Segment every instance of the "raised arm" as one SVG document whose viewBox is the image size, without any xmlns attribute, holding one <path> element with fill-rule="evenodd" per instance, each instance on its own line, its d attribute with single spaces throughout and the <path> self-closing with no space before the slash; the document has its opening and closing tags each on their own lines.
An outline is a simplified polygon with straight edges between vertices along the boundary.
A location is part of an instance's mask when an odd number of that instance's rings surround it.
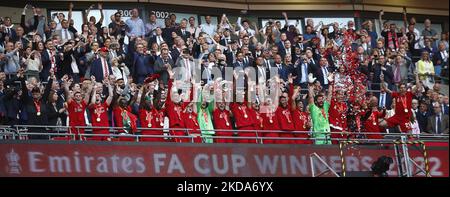
<svg viewBox="0 0 450 197">
<path fill-rule="evenodd" d="M 90 105 L 94 105 L 96 101 L 96 97 L 97 91 L 94 90 L 92 94 Z M 91 82 L 95 83 L 95 76 L 93 82 L 92 79 L 93 76 L 91 76 Z M 95 84 L 93 88 L 96 89 L 96 85 Z"/>
<path fill-rule="evenodd" d="M 314 104 L 314 95 L 315 97 L 314 91 L 314 87 L 313 85 L 309 85 L 308 90 L 308 95 L 309 99 L 308 97 L 308 103 L 311 104 L 309 105 Z"/>
<path fill-rule="evenodd" d="M 70 1 L 69 6 L 68 19 L 68 23 L 70 23 L 70 21 L 72 18 L 72 10 L 74 6 L 75 5 L 71 2 Z"/>
<path fill-rule="evenodd" d="M 327 76 L 328 78 L 328 80 L 330 83 L 328 91 L 328 94 L 326 99 L 328 103 L 331 103 L 332 95 L 333 95 L 334 79 L 334 73 L 332 73 Z"/>
<path fill-rule="evenodd" d="M 422 85 L 421 85 L 417 71 L 414 71 L 414 73 L 416 85 L 417 86 L 413 87 L 412 92 L 414 93 L 418 92 L 422 90 Z"/>
<path fill-rule="evenodd" d="M 88 87 L 87 91 L 85 92 L 85 96 L 83 100 L 84 100 L 85 103 L 88 103 L 90 98 L 90 96 L 92 92 L 92 91 L 96 92 L 94 89 L 94 88 L 96 85 L 96 83 L 91 83 Z"/>
<path fill-rule="evenodd" d="M 84 17 L 83 16 L 84 23 L 88 24 L 89 22 L 88 17 L 91 10 L 94 6 L 94 4 L 90 5 L 90 6 L 86 11 L 86 13 Z"/>
<path fill-rule="evenodd" d="M 99 3 L 98 6 L 99 11 L 100 9 L 100 14 L 101 16 L 98 22 L 98 23 L 102 24 L 104 19 L 104 16 L 102 3 Z"/>
<path fill-rule="evenodd" d="M 66 75 L 64 75 L 62 79 L 63 83 L 64 82 L 63 86 L 64 84 L 64 87 L 67 103 L 70 103 L 72 100 L 72 94 L 70 94 L 70 91 L 69 86 L 70 86 L 72 82 L 68 80 L 68 76 Z"/>
<path fill-rule="evenodd" d="M 403 7 L 403 20 L 405 29 L 408 29 L 407 18 L 407 16 L 406 7 Z"/>
<path fill-rule="evenodd" d="M 384 11 L 382 10 L 380 10 L 379 15 L 379 22 L 380 28 L 384 30 L 383 21 L 382 16 L 384 15 Z"/>
</svg>

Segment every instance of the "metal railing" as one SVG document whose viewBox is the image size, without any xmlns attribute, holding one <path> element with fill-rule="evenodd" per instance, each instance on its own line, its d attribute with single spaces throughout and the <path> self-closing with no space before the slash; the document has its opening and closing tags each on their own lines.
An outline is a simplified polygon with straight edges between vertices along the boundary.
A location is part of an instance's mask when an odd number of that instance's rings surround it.
<svg viewBox="0 0 450 197">
<path fill-rule="evenodd" d="M 57 137 L 66 137 L 67 140 L 89 140 L 95 137 L 102 137 L 114 139 L 134 139 L 133 141 L 139 142 L 143 139 L 162 138 L 168 141 L 171 139 L 187 139 L 193 143 L 196 138 L 201 138 L 203 143 L 207 139 L 212 139 L 215 141 L 219 139 L 244 140 L 255 140 L 255 143 L 262 144 L 269 143 L 274 141 L 279 142 L 283 140 L 289 140 L 294 143 L 302 141 L 307 141 L 312 142 L 317 140 L 338 142 L 342 141 L 346 141 L 354 139 L 364 143 L 373 144 L 373 142 L 382 143 L 392 142 L 393 139 L 398 139 L 404 136 L 411 139 L 417 140 L 421 140 L 425 142 L 449 142 L 449 134 L 430 134 L 424 133 L 420 134 L 398 133 L 357 132 L 323 132 L 301 131 L 260 130 L 223 130 L 219 129 L 213 130 L 198 130 L 174 128 L 163 128 L 159 129 L 151 128 L 137 128 L 137 133 L 123 133 L 124 128 L 118 127 L 106 127 L 76 126 L 72 127 L 68 126 L 49 126 L 27 125 L 15 125 L 10 127 L 0 127 L 0 139 L 11 139 L 26 140 L 35 136 L 46 137 L 46 139 L 57 139 Z M 269 133 L 286 134 L 293 134 L 294 137 L 269 137 L 265 135 Z M 141 134 L 142 131 L 155 131 L 162 132 L 162 135 L 149 135 Z M 90 132 L 97 129 L 108 130 L 110 134 L 95 134 Z M 227 135 L 205 135 L 206 132 L 210 133 L 214 132 L 231 133 Z M 370 139 L 371 135 L 382 135 L 384 139 Z M 183 131 L 184 135 L 174 135 L 169 131 Z M 254 136 L 239 136 L 238 133 L 254 133 Z M 331 134 L 335 134 L 341 137 L 332 137 Z M 46 132 L 35 132 L 38 129 Z M 323 135 L 323 137 L 319 137 L 316 135 Z M 300 136 L 294 136 L 303 134 Z"/>
</svg>

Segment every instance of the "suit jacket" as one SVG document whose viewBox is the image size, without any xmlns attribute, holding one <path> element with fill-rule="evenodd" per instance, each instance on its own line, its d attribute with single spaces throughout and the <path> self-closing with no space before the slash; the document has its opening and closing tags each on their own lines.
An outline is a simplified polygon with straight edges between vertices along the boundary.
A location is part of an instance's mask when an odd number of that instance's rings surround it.
<svg viewBox="0 0 450 197">
<path fill-rule="evenodd" d="M 62 42 L 63 43 L 68 40 L 63 40 L 63 29 L 60 30 L 56 30 L 55 33 L 54 31 L 52 35 L 58 35 Z M 68 34 L 70 35 L 71 39 L 74 39 L 75 37 L 73 33 L 74 32 L 72 32 L 67 29 Z"/>
<path fill-rule="evenodd" d="M 287 65 L 283 63 L 282 62 L 281 67 L 279 70 L 276 64 L 274 64 L 274 68 L 278 69 L 278 73 L 279 77 L 285 81 L 289 80 L 288 79 L 289 71 L 287 66 L 285 66 Z"/>
<path fill-rule="evenodd" d="M 430 117 L 429 116 L 428 121 L 427 129 L 425 132 L 433 134 L 437 134 L 436 129 L 436 115 L 434 115 Z M 441 117 L 441 124 L 442 134 L 448 134 L 449 132 L 449 116 L 444 114 L 442 114 Z"/>
<path fill-rule="evenodd" d="M 417 121 L 419 125 L 420 131 L 422 132 L 426 132 L 428 127 L 428 120 L 431 115 L 428 111 L 427 111 L 423 113 L 419 111 L 418 111 L 415 113 Z"/>
<path fill-rule="evenodd" d="M 166 62 L 160 57 L 162 56 L 158 56 L 156 60 L 154 65 L 154 69 L 155 73 L 159 74 L 160 75 L 160 79 L 162 80 L 164 84 L 167 84 L 169 77 L 167 70 L 164 66 L 166 63 L 172 65 L 170 66 L 174 67 L 174 61 L 169 56 L 168 58 L 166 61 Z"/>
<path fill-rule="evenodd" d="M 325 78 L 329 76 L 325 76 L 323 72 L 322 73 L 322 69 L 319 65 L 319 67 L 316 67 L 315 76 L 317 79 L 321 84 L 321 85 L 325 85 Z M 328 68 L 327 67 L 328 73 L 331 73 L 332 71 L 332 69 Z M 330 84 L 329 80 L 328 83 L 329 84 Z"/>
<path fill-rule="evenodd" d="M 151 37 L 150 37 L 148 41 L 149 45 L 150 46 L 154 44 L 152 43 L 157 43 L 157 36 L 153 36 Z M 166 41 L 161 35 L 162 40 L 161 44 L 162 42 L 166 42 Z"/>
<path fill-rule="evenodd" d="M 444 65 L 448 65 L 448 58 L 446 62 L 444 62 L 443 57 L 444 56 L 442 56 L 440 51 L 436 51 L 433 56 L 433 63 L 436 67 L 436 65 L 440 65 L 443 67 Z M 441 63 L 439 64 L 438 64 L 438 60 Z M 449 53 L 448 50 L 447 53 Z"/>
<path fill-rule="evenodd" d="M 303 61 L 299 60 L 301 61 L 297 64 L 294 64 L 293 69 L 293 76 L 297 76 L 295 80 L 295 85 L 300 85 L 303 73 L 302 67 Z M 314 66 L 316 65 L 312 64 L 306 64 L 307 66 L 306 73 L 308 74 L 313 73 L 314 75 L 315 70 Z M 306 83 L 308 83 L 308 76 L 306 76 Z"/>
<path fill-rule="evenodd" d="M 90 74 L 94 76 L 95 76 L 97 82 L 102 82 L 104 78 L 104 71 L 102 63 L 101 58 L 97 58 L 99 59 L 94 60 L 91 65 Z M 111 74 L 112 76 L 112 70 L 111 66 L 107 60 L 105 59 L 106 62 L 108 66 L 110 76 Z"/>
<path fill-rule="evenodd" d="M 189 66 L 190 73 L 187 75 L 188 79 L 193 76 L 195 68 L 196 68 L 195 65 L 196 65 L 194 61 L 190 60 L 189 59 L 189 64 L 190 68 Z M 176 62 L 175 65 L 175 67 L 181 67 L 186 68 L 185 61 L 183 57 L 182 59 L 181 55 Z M 180 73 L 175 73 L 175 77 L 179 76 L 178 77 L 177 79 L 180 80 L 181 78 L 179 77 L 181 77 Z M 189 71 L 185 71 L 183 72 L 187 72 Z"/>
<path fill-rule="evenodd" d="M 382 72 L 384 75 L 384 81 L 390 85 L 393 84 L 393 71 L 391 66 L 385 66 L 386 70 L 382 70 L 380 64 L 374 64 L 372 68 L 372 73 L 373 71 L 374 75 L 373 83 L 378 83 L 373 85 L 372 84 L 372 89 L 375 90 L 380 90 L 380 86 L 379 84 L 381 81 L 379 76 L 380 76 Z"/>
<path fill-rule="evenodd" d="M 289 54 L 287 54 L 287 52 L 285 48 L 281 48 L 279 49 L 280 53 L 280 56 L 284 59 L 286 55 L 291 55 L 291 58 L 295 52 L 295 48 L 292 48 L 291 46 L 291 53 Z"/>
<path fill-rule="evenodd" d="M 391 109 L 392 102 L 392 98 L 390 94 L 386 93 L 385 101 L 385 105 L 386 109 Z M 378 107 L 381 107 L 379 106 L 381 98 L 380 97 L 381 95 L 379 91 L 378 93 L 377 91 L 376 96 L 378 100 Z"/>
<path fill-rule="evenodd" d="M 176 30 L 177 35 L 180 36 L 187 44 L 187 39 L 190 38 L 191 34 L 188 29 L 185 30 L 185 34 L 183 35 L 182 31 L 180 28 Z"/>
<path fill-rule="evenodd" d="M 47 52 L 49 51 L 45 50 L 41 53 L 41 60 L 43 67 L 42 71 L 40 73 L 40 77 L 42 81 L 47 81 L 48 78 L 50 74 L 51 64 L 51 55 Z M 56 63 L 56 57 L 55 58 L 55 65 Z M 56 55 L 56 51 L 55 54 Z"/>
</svg>

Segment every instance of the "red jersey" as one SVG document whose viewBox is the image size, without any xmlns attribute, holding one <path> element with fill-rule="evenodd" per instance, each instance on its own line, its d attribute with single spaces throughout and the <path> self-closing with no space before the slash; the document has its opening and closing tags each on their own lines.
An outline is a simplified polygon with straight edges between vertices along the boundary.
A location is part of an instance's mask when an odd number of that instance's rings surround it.
<svg viewBox="0 0 450 197">
<path fill-rule="evenodd" d="M 215 109 L 213 112 L 213 116 L 214 128 L 216 129 L 231 130 L 232 128 L 230 117 L 230 111 L 229 111 L 225 109 L 223 111 L 219 109 Z"/>
<path fill-rule="evenodd" d="M 347 131 L 347 110 L 348 108 L 346 103 L 345 102 L 341 102 L 335 101 L 334 98 L 331 102 L 329 112 L 329 123 L 335 126 L 341 127 L 344 130 L 342 131 Z"/>
<path fill-rule="evenodd" d="M 169 80 L 168 85 L 168 95 L 165 104 L 166 112 L 167 116 L 169 119 L 169 127 L 174 128 L 185 128 L 184 122 L 182 118 L 183 111 L 186 106 L 187 106 L 188 102 L 183 102 L 180 104 L 176 104 L 172 102 L 171 93 L 172 86 L 173 84 L 173 80 Z M 192 90 L 191 92 L 191 98 L 192 96 Z"/>
<path fill-rule="evenodd" d="M 115 107 L 113 111 L 114 117 L 115 117 L 116 127 L 120 127 L 131 128 L 131 132 L 135 132 L 137 128 L 136 126 L 136 122 L 137 118 L 134 114 L 131 113 L 131 108 L 129 105 L 127 108 L 123 109 L 120 107 Z M 123 132 L 123 130 L 118 131 L 121 132 Z"/>
<path fill-rule="evenodd" d="M 108 113 L 107 115 L 109 105 L 105 102 L 97 104 L 90 104 L 88 108 L 91 114 L 91 121 L 93 126 L 104 127 L 109 127 L 109 122 Z"/>
<path fill-rule="evenodd" d="M 263 119 L 260 113 L 260 112 L 257 111 L 252 108 L 249 108 L 249 113 L 251 117 L 255 117 L 253 119 L 253 125 L 255 130 L 262 130 L 264 127 L 263 123 Z"/>
<path fill-rule="evenodd" d="M 141 127 L 145 128 L 162 128 L 162 126 L 160 127 L 159 122 L 156 121 L 156 118 L 158 114 L 158 112 L 154 107 L 152 110 L 148 111 L 144 109 L 139 109 L 139 119 L 141 123 Z"/>
<path fill-rule="evenodd" d="M 184 121 L 185 128 L 190 129 L 192 129 L 188 132 L 192 133 L 190 132 L 196 133 L 200 133 L 200 129 L 199 124 L 197 118 L 197 114 L 193 112 L 191 113 L 184 113 L 182 114 L 182 118 Z"/>
<path fill-rule="evenodd" d="M 289 105 L 287 108 L 278 107 L 275 113 L 278 119 L 280 127 L 281 130 L 290 131 L 294 131 L 295 129 L 294 123 Z"/>
<path fill-rule="evenodd" d="M 397 115 L 402 116 L 409 120 L 409 118 L 412 114 L 411 112 L 413 95 L 412 92 L 408 91 L 402 96 L 397 92 L 392 92 L 391 96 L 395 102 L 395 113 L 396 117 Z"/>
<path fill-rule="evenodd" d="M 245 102 L 241 104 L 235 103 L 231 103 L 230 105 L 232 113 L 233 113 L 236 124 L 236 126 L 238 129 L 244 127 L 249 127 L 253 126 L 254 121 L 253 118 L 255 118 L 251 116 L 249 109 L 246 104 L 246 102 Z"/>
<path fill-rule="evenodd" d="M 69 124 L 71 126 L 86 126 L 84 113 L 87 105 L 85 101 L 83 100 L 79 103 L 73 100 L 72 100 L 68 102 Z"/>
<path fill-rule="evenodd" d="M 379 118 L 383 118 L 385 115 L 385 113 L 377 111 L 372 111 L 371 114 L 367 120 L 365 121 L 364 122 L 365 131 L 368 132 L 373 133 L 382 132 L 383 130 L 383 128 L 379 126 L 378 121 Z M 381 135 L 371 134 L 366 136 L 370 139 L 383 139 L 383 136 Z"/>
<path fill-rule="evenodd" d="M 278 119 L 275 113 L 276 112 L 270 112 L 269 109 L 266 113 L 262 113 L 261 115 L 263 119 L 263 123 L 265 131 L 266 130 L 273 130 L 275 131 L 280 130 L 280 124 Z"/>
<path fill-rule="evenodd" d="M 298 131 L 309 131 L 310 127 L 306 124 L 308 123 L 312 120 L 307 112 L 301 112 L 301 111 L 297 109 L 293 111 L 292 110 L 292 115 L 294 122 L 295 126 L 295 130 Z"/>
</svg>

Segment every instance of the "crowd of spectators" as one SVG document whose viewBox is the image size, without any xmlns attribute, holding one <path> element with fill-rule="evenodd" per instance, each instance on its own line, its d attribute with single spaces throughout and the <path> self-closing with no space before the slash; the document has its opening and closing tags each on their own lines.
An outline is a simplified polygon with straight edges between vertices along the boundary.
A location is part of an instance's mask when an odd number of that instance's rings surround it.
<svg viewBox="0 0 450 197">
<path fill-rule="evenodd" d="M 218 142 L 256 143 L 252 136 L 287 137 L 286 140 L 269 140 L 265 143 L 307 143 L 326 144 L 335 143 L 328 137 L 341 138 L 359 138 L 366 132 L 385 133 L 390 132 L 443 134 L 449 131 L 448 109 L 449 101 L 441 87 L 448 72 L 448 32 L 437 33 L 431 26 L 431 21 L 426 18 L 422 32 L 417 29 L 415 17 L 408 20 L 404 11 L 404 27 L 383 20 L 383 12 L 379 12 L 380 35 L 374 30 L 374 20 L 367 20 L 357 28 L 352 20 L 343 28 L 337 22 L 329 24 L 314 24 L 313 20 L 307 20 L 304 33 L 300 33 L 298 24 L 289 24 L 288 14 L 282 12 L 286 24 L 271 20 L 263 28 L 241 17 L 233 24 L 224 13 L 214 25 L 209 15 L 197 26 L 194 17 L 184 18 L 178 23 L 174 13 L 160 25 L 155 14 L 150 13 L 148 23 L 144 23 L 137 8 L 133 9 L 131 18 L 124 22 L 120 11 L 111 16 L 104 16 L 101 4 L 91 6 L 86 10 L 85 17 L 95 6 L 100 10 L 101 18 L 84 17 L 81 27 L 74 27 L 72 15 L 73 3 L 70 3 L 68 16 L 60 13 L 48 18 L 39 8 L 26 5 L 19 24 L 13 24 L 10 17 L 2 16 L 0 30 L 0 121 L 3 125 L 93 126 L 94 134 L 110 134 L 109 129 L 94 127 L 120 127 L 119 132 L 126 134 L 162 135 L 165 129 L 172 136 L 196 136 L 195 141 L 209 143 Z M 238 140 L 209 138 L 211 136 L 233 136 L 250 137 Z M 58 129 L 29 128 L 33 131 L 45 133 Z M 143 138 L 148 141 L 169 141 L 165 138 Z M 27 20 L 26 9 L 32 9 L 34 15 Z M 384 136 L 367 134 L 367 138 L 380 139 Z M 70 133 L 84 133 L 84 129 L 72 129 Z M 104 25 L 104 17 L 110 17 L 112 22 Z M 186 138 L 175 138 L 171 141 L 186 142 Z M 109 136 L 100 136 L 98 140 L 111 140 Z M 264 130 L 279 130 L 284 132 L 257 132 Z M 287 140 L 296 136 L 305 140 Z M 292 133 L 292 131 L 307 131 L 307 133 Z M 49 138 L 37 136 L 29 138 Z"/>
</svg>

